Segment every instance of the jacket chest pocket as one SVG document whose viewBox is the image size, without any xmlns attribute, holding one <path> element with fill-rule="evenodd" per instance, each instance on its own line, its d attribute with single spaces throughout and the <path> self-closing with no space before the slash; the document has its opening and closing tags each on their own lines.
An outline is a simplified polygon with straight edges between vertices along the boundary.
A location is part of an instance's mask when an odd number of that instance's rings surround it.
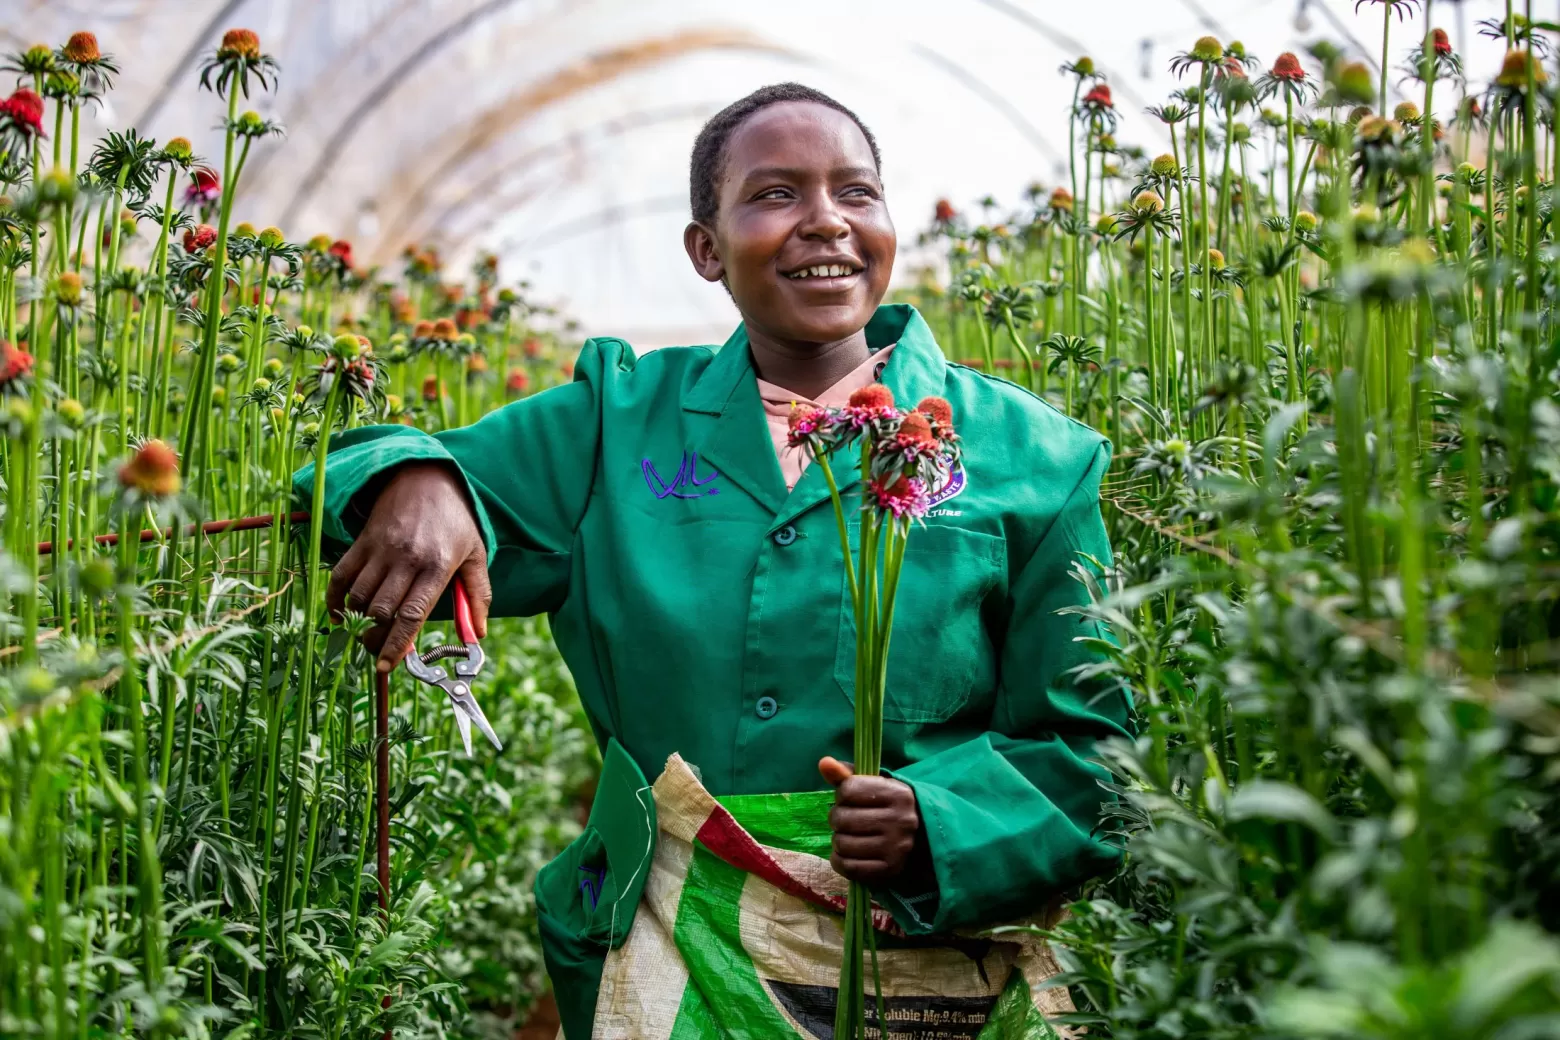
<svg viewBox="0 0 1560 1040">
<path fill-rule="evenodd" d="M 1007 544 L 998 536 L 935 524 L 911 530 L 905 551 L 890 639 L 884 703 L 884 721 L 915 724 L 944 722 L 957 713 L 976 690 L 990 687 L 995 681 L 995 653 L 983 619 L 983 603 L 1005 578 Z M 835 668 L 836 682 L 849 703 L 855 704 L 856 628 L 849 588 L 842 574 L 840 619 Z M 856 545 L 860 533 L 853 524 L 850 537 Z"/>
</svg>

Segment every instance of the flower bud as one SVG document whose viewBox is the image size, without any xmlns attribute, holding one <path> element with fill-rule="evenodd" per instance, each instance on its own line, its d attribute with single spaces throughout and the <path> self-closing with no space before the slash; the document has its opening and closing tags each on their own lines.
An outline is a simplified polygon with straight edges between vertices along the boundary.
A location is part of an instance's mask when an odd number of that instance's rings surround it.
<svg viewBox="0 0 1560 1040">
<path fill-rule="evenodd" d="M 269 391 L 272 385 L 272 381 L 264 377 L 257 377 L 253 382 L 251 386 L 251 391 L 255 393 L 264 393 Z"/>
<path fill-rule="evenodd" d="M 385 403 L 387 414 L 393 417 L 401 415 L 405 410 L 404 402 L 400 396 L 395 394 L 387 394 L 385 398 Z"/>
<path fill-rule="evenodd" d="M 1361 105 L 1368 104 L 1375 99 L 1375 86 L 1369 69 L 1362 62 L 1352 62 L 1342 66 L 1337 72 L 1336 85 L 1340 97 L 1344 103 Z"/>
<path fill-rule="evenodd" d="M 476 343 L 475 336 L 469 333 L 461 333 L 456 337 L 455 341 L 459 346 L 469 348 L 474 347 Z"/>
<path fill-rule="evenodd" d="M 109 594 L 114 588 L 116 576 L 113 561 L 107 557 L 94 555 L 79 568 L 77 575 L 79 584 L 88 595 L 94 598 L 100 598 Z"/>
<path fill-rule="evenodd" d="M 225 387 L 221 386 L 214 386 L 211 391 L 211 407 L 218 408 L 225 406 L 227 399 L 227 392 Z"/>
<path fill-rule="evenodd" d="M 277 430 L 284 428 L 287 422 L 287 414 L 285 410 L 278 406 L 273 406 L 269 412 L 273 428 Z"/>
<path fill-rule="evenodd" d="M 318 422 L 310 422 L 303 425 L 299 431 L 304 438 L 314 437 L 318 435 L 320 427 Z"/>
<path fill-rule="evenodd" d="M 326 253 L 330 248 L 333 241 L 328 235 L 319 234 L 310 238 L 305 247 L 310 251 L 318 253 Z"/>
<path fill-rule="evenodd" d="M 1095 72 L 1095 64 L 1090 56 L 1080 56 L 1074 64 L 1074 68 L 1077 74 L 1081 76 L 1092 76 Z"/>
<path fill-rule="evenodd" d="M 58 402 L 55 407 L 56 414 L 67 427 L 73 430 L 80 429 L 85 420 L 85 408 L 77 399 L 65 398 Z"/>
<path fill-rule="evenodd" d="M 444 342 L 455 342 L 459 337 L 458 327 L 450 318 L 439 318 L 433 325 L 431 334 L 434 339 Z"/>
<path fill-rule="evenodd" d="M 54 294 L 60 305 L 70 308 L 78 307 L 83 299 L 84 284 L 82 276 L 74 271 L 64 271 L 57 276 L 53 283 Z"/>
<path fill-rule="evenodd" d="M 118 474 L 121 485 L 151 497 L 164 498 L 179 492 L 181 482 L 178 467 L 178 457 L 165 442 L 153 439 L 144 443 L 131 458 L 120 469 Z"/>
<path fill-rule="evenodd" d="M 240 359 L 234 354 L 229 352 L 219 355 L 216 361 L 216 366 L 218 371 L 224 373 L 231 373 L 237 371 L 241 365 Z"/>
<path fill-rule="evenodd" d="M 1070 191 L 1064 188 L 1058 187 L 1051 194 L 1049 201 L 1050 207 L 1054 210 L 1072 212 L 1074 205 L 1074 199 Z"/>
<path fill-rule="evenodd" d="M 242 222 L 234 228 L 232 233 L 234 238 L 250 240 L 258 237 L 257 232 L 253 225 L 248 222 Z"/>
<path fill-rule="evenodd" d="M 1137 213 L 1147 215 L 1158 214 L 1164 210 L 1165 204 L 1161 196 L 1155 192 L 1148 189 L 1135 195 L 1130 204 L 1131 208 Z"/>
<path fill-rule="evenodd" d="M 1150 164 L 1150 171 L 1154 176 L 1163 178 L 1173 176 L 1177 173 L 1178 167 L 1174 156 L 1167 153 L 1155 157 Z"/>
<path fill-rule="evenodd" d="M 1216 248 L 1209 248 L 1207 251 L 1207 263 L 1210 269 L 1217 271 L 1226 269 L 1226 259 L 1222 251 Z"/>
<path fill-rule="evenodd" d="M 333 356 L 343 361 L 355 360 L 362 352 L 362 346 L 357 335 L 344 333 L 335 337 L 331 352 Z"/>
<path fill-rule="evenodd" d="M 1393 119 L 1402 123 L 1415 123 L 1419 120 L 1420 114 L 1418 107 L 1411 101 L 1403 101 L 1396 105 L 1393 112 Z"/>
<path fill-rule="evenodd" d="M 424 377 L 421 389 L 421 396 L 425 402 L 437 402 L 441 395 L 439 382 L 437 376 L 431 374 Z"/>
<path fill-rule="evenodd" d="M 946 224 L 952 222 L 958 214 L 948 199 L 938 199 L 934 208 L 934 220 L 938 223 Z"/>
<path fill-rule="evenodd" d="M 273 226 L 268 226 L 260 231 L 258 235 L 258 241 L 265 249 L 274 250 L 282 246 L 286 242 L 280 229 Z"/>
<path fill-rule="evenodd" d="M 871 383 L 856 390 L 849 396 L 849 405 L 853 407 L 872 408 L 891 408 L 895 405 L 892 392 L 887 386 L 881 383 Z"/>
<path fill-rule="evenodd" d="M 181 162 L 190 160 L 193 156 L 192 143 L 185 137 L 174 137 L 167 142 L 163 148 L 164 154 L 170 158 Z"/>
<path fill-rule="evenodd" d="M 314 332 L 310 326 L 301 324 L 296 327 L 296 332 L 299 337 L 304 340 L 311 340 L 314 336 Z"/>
<path fill-rule="evenodd" d="M 1212 64 L 1219 61 L 1224 55 L 1224 47 L 1217 38 L 1210 35 L 1198 38 L 1189 55 L 1196 61 L 1205 64 Z"/>
<path fill-rule="evenodd" d="M 1307 233 L 1315 231 L 1318 226 L 1318 217 L 1310 211 L 1302 210 L 1296 213 L 1294 224 L 1296 230 Z"/>
<path fill-rule="evenodd" d="M 200 224 L 185 231 L 183 237 L 183 245 L 186 252 L 192 254 L 209 248 L 216 240 L 218 236 L 217 229 L 207 224 Z"/>
<path fill-rule="evenodd" d="M 265 122 L 263 118 L 256 110 L 245 110 L 236 121 L 236 130 L 239 134 L 252 136 L 260 134 L 263 130 Z"/>
<path fill-rule="evenodd" d="M 410 352 L 404 344 L 397 344 L 392 346 L 387 356 L 390 363 L 403 363 L 408 360 L 410 356 Z"/>
<path fill-rule="evenodd" d="M 257 34 L 250 30 L 241 28 L 226 30 L 216 53 L 219 60 L 258 60 L 261 56 L 261 46 Z"/>
<path fill-rule="evenodd" d="M 44 203 L 61 205 L 70 203 L 75 198 L 77 187 L 76 180 L 65 170 L 56 168 L 44 175 L 37 184 L 38 197 Z"/>
</svg>

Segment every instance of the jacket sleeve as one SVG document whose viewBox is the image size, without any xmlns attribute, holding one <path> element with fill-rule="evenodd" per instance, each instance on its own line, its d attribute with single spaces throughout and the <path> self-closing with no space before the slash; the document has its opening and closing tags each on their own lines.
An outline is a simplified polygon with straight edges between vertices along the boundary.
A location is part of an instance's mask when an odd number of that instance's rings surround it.
<svg viewBox="0 0 1560 1040">
<path fill-rule="evenodd" d="M 1110 564 L 1110 549 L 1099 506 L 1099 484 L 1109 462 L 1109 445 L 1101 443 L 1061 510 L 1018 573 L 1011 589 L 1011 617 L 1001 652 L 998 690 L 990 731 L 892 773 L 916 791 L 935 877 L 935 891 L 889 895 L 886 904 L 911 935 L 988 926 L 1035 912 L 1049 898 L 1113 867 L 1120 852 L 1096 833 L 1102 803 L 1110 798 L 1100 785 L 1109 776 L 1103 766 L 1090 761 L 1100 738 L 1129 735 L 1129 701 L 1119 686 L 1080 683 L 1070 672 L 1098 658 L 1084 639 L 1106 635 L 1099 623 L 1058 611 L 1087 601 L 1087 588 L 1073 574 L 1073 562 Z"/>
<path fill-rule="evenodd" d="M 573 537 L 589 500 L 598 458 L 602 349 L 592 340 L 580 354 L 574 382 L 516 401 L 469 426 L 431 435 L 405 426 L 371 426 L 337 436 L 327 458 L 323 532 L 327 547 L 338 552 L 353 540 L 365 519 L 358 494 L 384 479 L 396 467 L 415 460 L 449 463 L 462 476 L 487 548 L 494 595 L 493 616 L 524 616 L 554 610 L 566 596 Z M 314 467 L 311 463 L 294 474 L 294 494 L 307 504 L 313 491 Z M 625 349 L 615 341 L 609 341 L 612 350 Z"/>
</svg>

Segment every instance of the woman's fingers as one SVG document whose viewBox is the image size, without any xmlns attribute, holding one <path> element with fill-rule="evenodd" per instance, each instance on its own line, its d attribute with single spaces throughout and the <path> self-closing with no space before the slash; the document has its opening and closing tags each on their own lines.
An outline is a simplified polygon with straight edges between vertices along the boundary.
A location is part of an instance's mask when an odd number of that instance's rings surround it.
<svg viewBox="0 0 1560 1040">
<path fill-rule="evenodd" d="M 376 594 L 387 574 L 392 568 L 392 562 L 382 553 L 373 556 L 366 561 L 346 593 L 343 605 L 345 609 L 361 612 L 366 612 L 367 607 L 373 602 Z"/>
<path fill-rule="evenodd" d="M 419 570 L 412 565 L 402 565 L 391 569 L 380 583 L 365 612 L 376 624 L 376 628 L 387 634 L 401 604 Z"/>
<path fill-rule="evenodd" d="M 859 859 L 843 857 L 837 853 L 830 857 L 830 862 L 835 871 L 847 879 L 867 884 L 874 884 L 890 880 L 899 873 L 887 862 L 877 859 Z"/>
<path fill-rule="evenodd" d="M 327 588 L 327 607 L 332 617 L 339 617 L 346 606 L 346 598 L 360 572 L 371 558 L 373 553 L 366 540 L 360 538 L 352 544 L 333 568 Z"/>
<path fill-rule="evenodd" d="M 485 551 L 470 555 L 461 566 L 458 573 L 465 585 L 471 612 L 472 625 L 478 638 L 485 638 L 487 633 L 487 621 L 492 595 Z"/>
<path fill-rule="evenodd" d="M 448 575 L 424 569 L 419 572 L 396 610 L 396 616 L 379 654 L 379 671 L 388 671 L 394 668 L 405 656 L 429 615 L 438 597 L 448 582 Z"/>
<path fill-rule="evenodd" d="M 837 834 L 877 835 L 900 831 L 905 828 L 906 818 L 904 813 L 894 808 L 864 808 L 836 805 L 831 810 L 828 818 L 831 829 Z"/>
</svg>

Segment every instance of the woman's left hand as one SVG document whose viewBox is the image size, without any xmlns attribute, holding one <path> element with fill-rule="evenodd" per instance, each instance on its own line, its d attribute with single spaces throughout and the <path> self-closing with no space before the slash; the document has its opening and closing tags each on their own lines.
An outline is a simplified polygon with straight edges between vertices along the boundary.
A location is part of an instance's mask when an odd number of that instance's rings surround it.
<svg viewBox="0 0 1560 1040">
<path fill-rule="evenodd" d="M 883 776 L 856 776 L 851 765 L 826 756 L 818 763 L 822 777 L 836 788 L 836 802 L 828 817 L 833 833 L 831 864 L 845 878 L 867 884 L 881 884 L 895 879 L 927 859 L 921 836 L 921 818 L 913 789 L 904 782 Z"/>
</svg>

